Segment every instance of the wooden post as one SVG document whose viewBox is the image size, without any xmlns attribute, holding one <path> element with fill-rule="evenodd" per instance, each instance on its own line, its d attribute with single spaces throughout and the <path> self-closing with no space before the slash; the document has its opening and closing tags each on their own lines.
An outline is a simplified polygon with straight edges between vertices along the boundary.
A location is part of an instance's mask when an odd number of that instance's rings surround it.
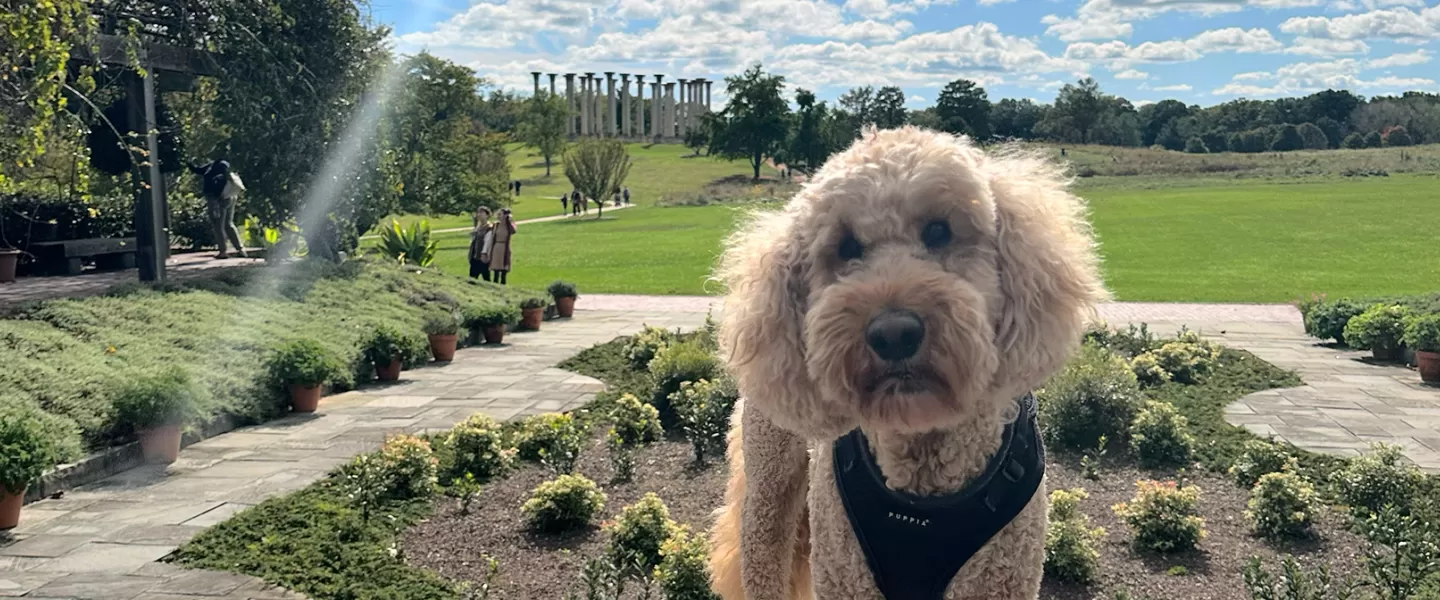
<svg viewBox="0 0 1440 600">
<path fill-rule="evenodd" d="M 128 129 L 133 132 L 145 132 L 146 164 L 132 168 L 135 193 L 136 260 L 141 281 L 152 282 L 163 281 L 165 277 L 165 263 L 168 253 L 168 235 L 165 228 L 165 204 L 164 181 L 160 173 L 155 111 L 154 70 L 147 68 L 144 76 L 131 71 L 126 78 L 127 84 Z"/>
</svg>

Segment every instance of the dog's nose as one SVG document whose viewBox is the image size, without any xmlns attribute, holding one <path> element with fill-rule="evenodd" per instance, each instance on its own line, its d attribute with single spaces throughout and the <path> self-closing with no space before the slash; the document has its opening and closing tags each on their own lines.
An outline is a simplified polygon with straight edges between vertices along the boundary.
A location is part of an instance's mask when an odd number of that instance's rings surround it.
<svg viewBox="0 0 1440 600">
<path fill-rule="evenodd" d="M 898 361 L 910 358 L 916 354 L 924 338 L 924 324 L 916 313 L 906 310 L 889 310 L 874 317 L 867 326 L 866 339 L 868 344 L 878 356 L 887 361 Z"/>
</svg>

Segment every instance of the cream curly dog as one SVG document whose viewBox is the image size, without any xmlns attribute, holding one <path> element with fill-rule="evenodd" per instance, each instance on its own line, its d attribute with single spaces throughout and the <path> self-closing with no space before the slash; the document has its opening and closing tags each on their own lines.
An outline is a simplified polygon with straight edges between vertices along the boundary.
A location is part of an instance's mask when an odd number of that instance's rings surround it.
<svg viewBox="0 0 1440 600">
<path fill-rule="evenodd" d="M 956 598 L 993 600 L 1036 598 L 1040 586 L 1047 504 L 1039 469 L 1008 463 L 1010 453 L 1028 452 L 1032 466 L 1044 460 L 1033 432 L 1033 406 L 1023 398 L 1069 358 L 1096 303 L 1106 297 L 1083 202 L 1069 192 L 1061 168 L 1017 149 L 986 153 L 965 139 L 910 127 L 866 133 L 850 149 L 833 157 L 781 212 L 760 215 L 731 240 L 719 273 L 728 288 L 720 331 L 726 358 L 744 398 L 734 416 L 728 452 L 731 472 L 726 500 L 712 532 L 711 568 L 716 590 L 727 600 Z M 846 508 L 862 493 L 840 491 L 867 474 L 851 468 L 868 460 L 879 493 L 924 509 L 928 500 L 952 496 L 983 507 L 964 490 L 979 479 L 1017 481 L 1033 476 L 1022 497 L 998 500 L 1016 507 L 946 572 L 948 540 L 907 545 L 907 536 L 941 526 L 902 510 L 869 518 L 880 523 L 858 535 Z M 874 570 L 877 564 L 943 573 L 930 587 L 889 576 L 887 593 Z M 942 526 L 983 528 L 995 515 L 968 512 Z M 853 439 L 861 449 L 836 460 L 842 441 Z"/>
</svg>

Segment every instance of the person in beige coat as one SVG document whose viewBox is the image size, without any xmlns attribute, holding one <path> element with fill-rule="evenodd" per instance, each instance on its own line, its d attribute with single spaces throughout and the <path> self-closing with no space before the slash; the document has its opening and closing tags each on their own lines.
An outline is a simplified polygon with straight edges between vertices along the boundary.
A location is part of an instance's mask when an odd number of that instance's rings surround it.
<svg viewBox="0 0 1440 600">
<path fill-rule="evenodd" d="M 484 244 L 482 254 L 494 275 L 493 281 L 502 285 L 507 284 L 507 276 L 512 266 L 512 253 L 511 240 L 517 229 L 510 208 L 501 208 L 498 222 L 492 227 L 491 231 Z"/>
</svg>

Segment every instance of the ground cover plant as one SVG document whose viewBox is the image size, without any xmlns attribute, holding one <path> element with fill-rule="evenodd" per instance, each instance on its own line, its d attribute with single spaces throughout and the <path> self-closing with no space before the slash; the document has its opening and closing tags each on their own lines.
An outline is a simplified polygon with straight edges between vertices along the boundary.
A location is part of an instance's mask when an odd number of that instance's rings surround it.
<svg viewBox="0 0 1440 600">
<path fill-rule="evenodd" d="M 314 340 L 347 366 L 330 380 L 333 389 L 345 390 L 371 377 L 371 366 L 361 359 L 361 342 L 374 326 L 384 324 L 419 335 L 425 309 L 439 305 L 512 302 L 531 293 L 517 287 L 501 287 L 378 262 L 354 261 L 343 265 L 303 262 L 279 274 L 257 267 L 229 269 L 200 278 L 154 286 L 126 284 L 103 296 L 45 301 L 15 309 L 0 319 L 0 358 L 7 366 L 0 375 L 0 401 L 37 408 L 69 421 L 92 449 L 126 439 L 130 430 L 118 424 L 112 402 L 117 390 L 128 383 L 170 368 L 186 369 L 205 392 L 199 415 L 203 421 L 225 412 L 250 420 L 276 415 L 286 408 L 283 382 L 265 367 L 273 349 L 296 337 Z"/>
</svg>

